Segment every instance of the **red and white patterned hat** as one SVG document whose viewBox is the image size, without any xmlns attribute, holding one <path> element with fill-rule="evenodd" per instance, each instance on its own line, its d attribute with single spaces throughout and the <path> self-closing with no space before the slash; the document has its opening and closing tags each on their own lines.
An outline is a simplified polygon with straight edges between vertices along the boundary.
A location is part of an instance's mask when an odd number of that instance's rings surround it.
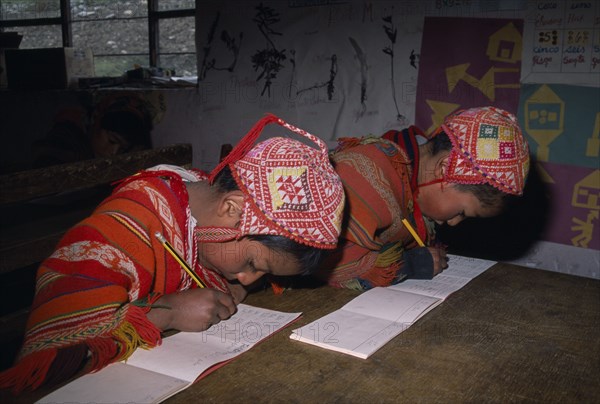
<svg viewBox="0 0 600 404">
<path fill-rule="evenodd" d="M 448 135 L 453 145 L 449 158 L 448 168 L 443 179 L 449 182 L 468 184 L 489 184 L 509 194 L 522 195 L 530 164 L 528 144 L 524 138 L 515 116 L 508 112 L 494 107 L 490 106 L 463 110 L 448 116 L 433 136 L 443 131 Z"/>
<path fill-rule="evenodd" d="M 300 243 L 323 249 L 332 249 L 336 247 L 340 232 L 345 198 L 341 180 L 330 163 L 326 144 L 317 137 L 291 125 L 272 115 L 267 115 L 249 132 L 231 152 L 211 173 L 209 177 L 211 183 L 225 165 L 229 166 L 240 190 L 246 195 L 240 225 L 237 229 L 227 229 L 229 236 L 223 233 L 226 229 L 197 228 L 196 234 L 201 241 L 225 241 L 249 235 L 278 235 L 290 238 Z M 259 143 L 250 149 L 265 126 L 270 123 L 276 123 L 316 143 L 317 149 L 294 139 L 274 137 Z"/>
</svg>

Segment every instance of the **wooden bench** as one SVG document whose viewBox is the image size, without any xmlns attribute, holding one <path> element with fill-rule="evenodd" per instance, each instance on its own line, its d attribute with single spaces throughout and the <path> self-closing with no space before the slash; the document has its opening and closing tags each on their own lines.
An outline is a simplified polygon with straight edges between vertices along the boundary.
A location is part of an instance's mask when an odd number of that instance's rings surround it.
<svg viewBox="0 0 600 404">
<path fill-rule="evenodd" d="M 110 194 L 113 183 L 146 168 L 159 164 L 192 165 L 192 146 L 188 144 L 179 144 L 164 147 L 119 155 L 112 158 L 102 158 L 7 174 L 0 176 L 0 294 L 2 298 L 0 306 L 0 343 L 2 347 L 0 358 L 0 370 L 10 366 L 21 343 L 28 314 L 34 292 L 36 270 L 40 262 L 51 254 L 61 237 L 69 228 L 90 214 L 100 201 Z"/>
</svg>

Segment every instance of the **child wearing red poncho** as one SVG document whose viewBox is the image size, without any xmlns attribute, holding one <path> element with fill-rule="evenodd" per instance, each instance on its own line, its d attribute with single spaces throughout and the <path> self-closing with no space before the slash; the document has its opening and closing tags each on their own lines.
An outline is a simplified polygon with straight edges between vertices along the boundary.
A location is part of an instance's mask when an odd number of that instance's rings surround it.
<svg viewBox="0 0 600 404">
<path fill-rule="evenodd" d="M 151 348 L 161 343 L 161 332 L 165 330 L 202 331 L 234 314 L 237 305 L 245 296 L 245 288 L 265 274 L 284 276 L 308 272 L 314 269 L 325 251 L 335 248 L 340 230 L 344 201 L 343 187 L 329 161 L 327 147 L 320 139 L 270 114 L 260 121 L 218 166 L 208 176 L 198 171 L 171 166 L 158 166 L 125 179 L 92 215 L 67 232 L 52 255 L 41 264 L 37 274 L 36 293 L 27 326 L 25 340 L 14 367 L 0 373 L 0 386 L 17 392 L 64 380 L 87 365 L 86 370 L 95 371 L 113 362 L 127 359 L 136 348 Z M 293 139 L 274 137 L 254 145 L 264 126 L 270 123 L 277 123 L 316 144 L 315 148 Z M 205 287 L 201 289 L 154 235 L 158 232 L 163 235 L 194 271 Z"/>
<path fill-rule="evenodd" d="M 380 138 L 340 138 L 340 146 L 332 154 L 335 168 L 342 180 L 346 194 L 346 212 L 339 246 L 327 259 L 318 276 L 334 286 L 362 290 L 394 284 L 408 278 L 430 279 L 448 266 L 445 248 L 434 243 L 434 223 L 454 225 L 469 217 L 491 217 L 499 214 L 511 198 L 522 195 L 529 168 L 529 150 L 515 117 L 507 111 L 492 107 L 482 107 L 459 111 L 447 117 L 442 125 L 427 140 L 424 133 L 414 126 L 402 131 L 389 131 Z M 421 247 L 401 220 L 406 218 L 426 246 Z M 425 143 L 418 143 L 418 136 L 422 137 Z"/>
</svg>

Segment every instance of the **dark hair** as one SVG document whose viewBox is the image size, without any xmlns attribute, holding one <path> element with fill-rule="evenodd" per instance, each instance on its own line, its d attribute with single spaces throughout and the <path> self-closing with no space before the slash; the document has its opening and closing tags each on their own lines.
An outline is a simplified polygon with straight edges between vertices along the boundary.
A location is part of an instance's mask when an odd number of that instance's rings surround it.
<svg viewBox="0 0 600 404">
<path fill-rule="evenodd" d="M 310 274 L 314 272 L 324 257 L 325 250 L 313 247 L 299 243 L 285 236 L 273 235 L 251 235 L 246 238 L 257 241 L 269 248 L 279 253 L 284 253 L 293 256 L 302 269 L 302 274 Z"/>
<path fill-rule="evenodd" d="M 225 193 L 233 191 L 239 190 L 239 187 L 236 182 L 232 174 L 229 166 L 224 166 L 221 170 L 217 175 L 212 186 L 216 187 L 219 193 Z"/>
<path fill-rule="evenodd" d="M 98 122 L 96 124 L 101 128 L 110 131 L 115 132 L 125 139 L 130 145 L 129 149 L 148 149 L 152 147 L 151 131 L 153 130 L 153 126 L 152 117 L 147 105 L 142 98 L 136 95 L 119 94 L 115 96 L 110 96 L 98 104 L 96 113 Z"/>
<path fill-rule="evenodd" d="M 249 235 L 248 238 L 259 242 L 267 247 L 280 253 L 285 253 L 294 257 L 302 269 L 303 274 L 309 274 L 315 271 L 324 257 L 325 250 L 313 247 L 299 243 L 287 237 L 278 235 Z M 223 193 L 240 190 L 231 172 L 229 166 L 225 166 L 215 178 L 214 185 L 219 193 Z"/>
<path fill-rule="evenodd" d="M 496 188 L 489 184 L 466 184 L 454 183 L 455 188 L 462 192 L 468 192 L 474 194 L 479 201 L 485 206 L 492 207 L 504 207 L 512 203 L 519 198 L 517 196 L 508 194 Z M 431 148 L 431 154 L 435 156 L 437 154 L 444 151 L 451 151 L 453 147 L 452 143 L 448 135 L 442 131 L 427 142 L 429 143 Z"/>
<path fill-rule="evenodd" d="M 151 135 L 152 125 L 148 120 L 143 118 L 139 115 L 130 111 L 123 110 L 121 111 L 110 111 L 103 115 L 100 124 L 101 128 L 117 133 L 130 143 L 130 148 L 139 147 L 143 149 L 148 149 L 152 147 L 151 140 Z"/>
</svg>

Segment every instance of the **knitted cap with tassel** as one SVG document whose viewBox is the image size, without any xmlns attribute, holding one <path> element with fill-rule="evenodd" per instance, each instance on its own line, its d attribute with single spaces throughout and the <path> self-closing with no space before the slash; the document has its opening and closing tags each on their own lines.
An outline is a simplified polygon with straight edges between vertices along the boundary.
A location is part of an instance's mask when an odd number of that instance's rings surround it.
<svg viewBox="0 0 600 404">
<path fill-rule="evenodd" d="M 330 162 L 327 146 L 321 139 L 294 126 L 273 115 L 267 115 L 257 123 L 209 175 L 211 184 L 218 174 L 225 166 L 229 166 L 239 188 L 244 194 L 244 205 L 240 224 L 238 228 L 196 227 L 196 235 L 199 242 L 222 242 L 250 235 L 278 235 L 288 237 L 299 243 L 323 249 L 332 249 L 336 247 L 340 232 L 345 198 L 342 183 Z M 271 123 L 275 123 L 315 143 L 317 148 L 293 139 L 281 137 L 274 137 L 255 144 L 264 127 Z"/>
</svg>

